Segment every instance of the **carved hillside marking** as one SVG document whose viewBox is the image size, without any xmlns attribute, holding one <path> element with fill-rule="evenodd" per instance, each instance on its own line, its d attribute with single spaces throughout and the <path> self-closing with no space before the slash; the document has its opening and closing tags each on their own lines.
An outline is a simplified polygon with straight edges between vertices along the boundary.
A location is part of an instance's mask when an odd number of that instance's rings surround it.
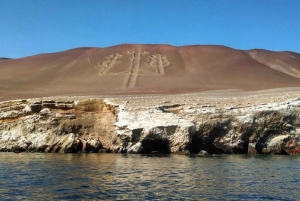
<svg viewBox="0 0 300 201">
<path fill-rule="evenodd" d="M 98 65 L 101 70 L 99 71 L 99 75 L 103 75 L 107 74 L 108 71 L 114 66 L 121 63 L 121 61 L 116 61 L 121 58 L 122 58 L 123 55 L 122 55 L 118 53 L 114 53 L 116 54 L 112 54 L 106 57 L 107 60 L 102 62 L 99 62 Z"/>
<path fill-rule="evenodd" d="M 150 66 L 156 67 L 156 73 L 160 75 L 164 75 L 164 67 L 168 66 L 171 63 L 167 60 L 166 56 L 163 56 L 159 54 L 154 54 L 156 55 L 152 55 L 148 57 L 148 62 L 146 63 Z"/>
<path fill-rule="evenodd" d="M 100 70 L 97 66 L 93 65 L 90 60 L 90 55 L 91 55 L 93 51 L 91 51 L 88 55 L 87 59 L 90 66 L 91 66 L 97 70 L 98 72 L 99 75 Z"/>
<path fill-rule="evenodd" d="M 131 62 L 130 73 L 126 81 L 126 82 L 125 86 L 129 88 L 135 87 L 134 86 L 136 82 L 139 71 L 140 65 L 141 54 L 147 54 L 150 52 L 138 49 L 136 50 L 130 51 L 126 51 L 123 53 L 132 55 L 131 58 Z"/>
<path fill-rule="evenodd" d="M 105 58 L 106 60 L 98 62 L 97 65 L 93 65 L 90 60 L 90 56 L 92 52 L 89 54 L 87 59 L 90 66 L 94 67 L 98 71 L 98 75 L 102 76 L 109 75 L 126 75 L 124 86 L 127 88 L 133 88 L 136 84 L 138 75 L 149 75 L 156 76 L 165 74 L 164 68 L 170 64 L 166 56 L 158 54 L 154 54 L 148 57 L 146 65 L 150 66 L 155 68 L 154 71 L 150 69 L 141 69 L 141 59 L 142 55 L 149 54 L 149 51 L 138 49 L 133 50 L 129 50 L 124 52 L 124 54 L 129 55 L 131 61 L 128 70 L 117 72 L 111 73 L 110 70 L 115 66 L 121 63 L 120 61 L 123 57 L 123 55 L 118 53 L 114 53 L 110 55 Z"/>
</svg>

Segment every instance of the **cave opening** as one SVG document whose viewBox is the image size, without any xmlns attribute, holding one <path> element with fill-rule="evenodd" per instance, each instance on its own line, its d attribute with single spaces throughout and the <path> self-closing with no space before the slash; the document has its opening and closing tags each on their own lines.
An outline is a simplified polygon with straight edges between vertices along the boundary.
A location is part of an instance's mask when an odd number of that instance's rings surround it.
<svg viewBox="0 0 300 201">
<path fill-rule="evenodd" d="M 189 145 L 187 149 L 188 149 L 188 151 L 192 154 L 198 154 L 202 149 L 203 151 L 203 143 L 202 139 L 199 135 L 196 135 L 192 136 L 192 141 Z"/>
<path fill-rule="evenodd" d="M 216 138 L 220 138 L 225 136 L 226 135 L 228 131 L 221 127 L 217 127 L 213 129 L 209 132 L 208 137 L 208 139 L 210 143 L 213 143 Z"/>
<path fill-rule="evenodd" d="M 247 136 L 243 138 L 242 138 L 244 142 L 243 145 L 243 146 L 240 153 L 243 154 L 248 154 L 249 142 L 249 137 Z"/>
<path fill-rule="evenodd" d="M 169 141 L 164 139 L 159 140 L 157 139 L 155 140 L 144 140 L 143 139 L 142 144 L 143 149 L 139 152 L 145 154 L 157 153 L 166 154 L 170 153 Z"/>
<path fill-rule="evenodd" d="M 262 150 L 263 150 L 265 146 L 265 142 L 261 139 L 259 139 L 255 146 L 255 148 L 258 154 L 263 154 Z"/>
</svg>

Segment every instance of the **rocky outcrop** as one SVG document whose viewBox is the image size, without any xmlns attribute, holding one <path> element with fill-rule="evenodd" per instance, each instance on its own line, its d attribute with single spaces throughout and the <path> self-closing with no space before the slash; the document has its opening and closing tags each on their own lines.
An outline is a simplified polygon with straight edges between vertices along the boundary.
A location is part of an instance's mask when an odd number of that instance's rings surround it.
<svg viewBox="0 0 300 201">
<path fill-rule="evenodd" d="M 104 103 L 103 100 L 91 99 L 79 101 L 73 101 L 33 100 L 8 101 L 0 104 L 0 149 L 3 151 L 24 151 L 57 152 L 63 153 L 86 152 L 97 152 L 105 146 L 109 150 L 113 151 L 118 147 L 119 141 L 116 136 L 114 128 L 114 124 L 116 120 L 116 115 L 117 107 L 111 106 Z"/>
<path fill-rule="evenodd" d="M 17 152 L 28 151 L 66 153 L 88 152 L 147 153 L 179 153 L 184 154 L 191 153 L 204 155 L 209 154 L 237 154 L 241 153 L 258 154 L 300 154 L 300 129 L 299 112 L 300 100 L 296 95 L 288 96 L 269 103 L 255 102 L 246 97 L 238 99 L 218 98 L 203 100 L 198 97 L 191 99 L 184 97 L 175 98 L 165 97 L 123 97 L 106 99 L 94 98 L 84 99 L 80 97 L 67 97 L 50 100 L 49 98 L 8 101 L 0 103 L 0 150 Z M 256 97 L 252 100 L 260 99 Z"/>
</svg>

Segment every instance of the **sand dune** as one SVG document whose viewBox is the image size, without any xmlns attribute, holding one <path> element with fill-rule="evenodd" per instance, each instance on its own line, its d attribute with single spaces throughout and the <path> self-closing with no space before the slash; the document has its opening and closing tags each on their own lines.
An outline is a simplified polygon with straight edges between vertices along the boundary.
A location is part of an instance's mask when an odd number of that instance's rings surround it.
<svg viewBox="0 0 300 201">
<path fill-rule="evenodd" d="M 182 93 L 202 91 L 235 89 L 245 91 L 249 91 L 300 86 L 300 55 L 292 52 L 272 52 L 264 50 L 257 50 L 241 51 L 222 46 L 187 46 L 177 47 L 166 45 L 138 45 L 124 44 L 105 48 L 79 48 L 56 53 L 38 55 L 17 59 L 0 59 L 0 100 L 62 95 L 102 95 L 115 94 Z"/>
</svg>

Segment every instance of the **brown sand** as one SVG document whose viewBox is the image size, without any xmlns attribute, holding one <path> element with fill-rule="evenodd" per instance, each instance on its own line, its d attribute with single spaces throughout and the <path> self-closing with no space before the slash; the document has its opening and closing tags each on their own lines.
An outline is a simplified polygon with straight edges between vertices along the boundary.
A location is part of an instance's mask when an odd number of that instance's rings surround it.
<svg viewBox="0 0 300 201">
<path fill-rule="evenodd" d="M 300 55 L 292 52 L 273 52 L 262 50 L 241 51 L 222 46 L 187 46 L 177 47 L 166 45 L 135 45 L 126 44 L 105 48 L 79 48 L 57 53 L 37 55 L 18 59 L 0 59 L 0 101 L 14 99 L 65 95 L 91 96 L 104 95 L 108 96 L 115 95 L 142 94 L 167 94 L 199 92 L 217 90 L 253 91 L 270 89 L 274 90 L 291 87 L 300 87 Z"/>
</svg>

